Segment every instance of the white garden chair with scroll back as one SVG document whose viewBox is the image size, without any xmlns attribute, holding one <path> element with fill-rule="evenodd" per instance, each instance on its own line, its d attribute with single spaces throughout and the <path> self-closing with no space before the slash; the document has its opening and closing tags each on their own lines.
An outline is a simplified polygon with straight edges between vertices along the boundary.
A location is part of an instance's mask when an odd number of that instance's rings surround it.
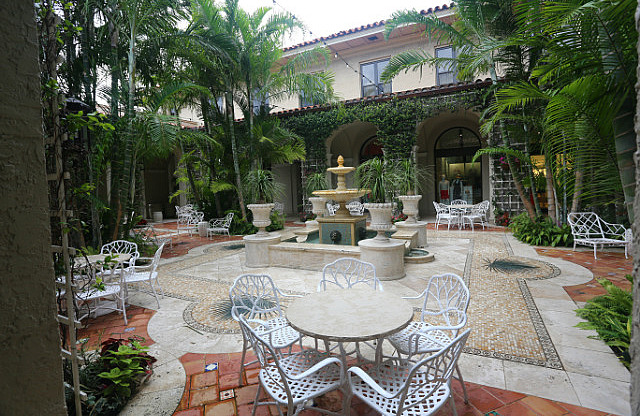
<svg viewBox="0 0 640 416">
<path fill-rule="evenodd" d="M 317 291 L 324 291 L 330 288 L 348 289 L 358 285 L 366 285 L 375 290 L 384 291 L 380 281 L 376 276 L 375 265 L 354 258 L 344 257 L 336 260 L 324 266 L 322 278 L 318 285 Z"/>
<path fill-rule="evenodd" d="M 440 275 L 435 275 L 430 278 L 426 288 L 420 295 L 413 297 L 404 297 L 404 299 L 423 299 L 420 320 L 411 322 L 406 328 L 386 338 L 397 351 L 398 356 L 405 355 L 409 357 L 418 354 L 430 353 L 437 351 L 457 336 L 459 331 L 467 324 L 467 313 L 470 297 L 468 289 L 462 278 L 452 273 L 448 273 Z M 456 364 L 456 372 L 463 389 L 465 403 L 468 403 L 468 396 L 460 370 Z M 420 334 L 428 334 L 425 336 L 417 336 Z"/>
<path fill-rule="evenodd" d="M 263 274 L 244 274 L 237 277 L 229 290 L 230 306 L 236 310 L 236 314 L 244 316 L 253 329 L 258 334 L 267 334 L 270 347 L 277 351 L 286 350 L 290 353 L 293 345 L 297 342 L 301 343 L 301 335 L 288 324 L 280 303 L 280 297 L 301 297 L 296 295 L 286 295 L 278 289 L 269 275 Z M 239 384 L 242 385 L 242 373 L 245 368 L 256 361 L 245 363 L 246 353 L 250 340 L 249 334 L 242 325 L 243 345 L 239 378 Z M 231 316 L 238 322 L 238 316 Z"/>
<path fill-rule="evenodd" d="M 157 286 L 164 299 L 164 292 L 158 280 L 158 274 L 157 269 L 165 243 L 163 241 L 156 251 L 153 258 L 151 259 L 151 263 L 147 265 L 139 265 L 133 266 L 131 273 L 125 274 L 123 281 L 125 285 L 125 290 L 127 290 L 129 284 L 136 286 L 146 284 L 155 298 L 159 309 L 160 307 L 156 286 Z"/>
<path fill-rule="evenodd" d="M 232 315 L 239 323 L 257 357 L 261 367 L 259 374 L 260 382 L 256 393 L 252 415 L 254 416 L 258 405 L 276 405 L 279 413 L 282 416 L 281 406 L 287 406 L 287 416 L 297 415 L 305 409 L 313 406 L 313 399 L 330 391 L 343 387 L 344 375 L 342 362 L 337 357 L 329 357 L 313 349 L 303 349 L 298 352 L 283 355 L 273 346 L 279 343 L 279 328 L 270 327 L 260 320 L 252 319 L 238 307 L 234 306 L 232 310 Z M 339 415 L 343 413 L 337 413 L 318 407 L 313 407 L 314 411 L 332 415 Z M 265 399 L 260 400 L 263 388 L 272 400 Z"/>
<path fill-rule="evenodd" d="M 352 367 L 348 369 L 348 380 L 352 393 L 381 414 L 387 416 L 401 415 L 406 416 L 427 416 L 432 415 L 436 412 L 449 400 L 453 414 L 457 415 L 451 389 L 450 383 L 453 371 L 457 366 L 457 362 L 471 330 L 468 330 L 447 343 L 436 352 L 417 361 L 403 360 L 397 357 L 383 362 L 379 365 L 367 368 Z"/>
<path fill-rule="evenodd" d="M 375 265 L 353 258 L 344 257 L 336 260 L 324 266 L 322 280 L 319 282 L 317 292 L 335 289 L 349 289 L 355 287 L 367 286 L 376 291 L 383 291 L 383 287 L 380 281 L 376 276 Z M 359 347 L 359 343 L 355 343 L 355 350 L 359 357 L 362 357 Z M 364 342 L 368 346 L 375 350 L 377 345 Z M 325 341 L 325 347 L 327 351 L 331 351 L 329 343 Z"/>
<path fill-rule="evenodd" d="M 135 265 L 135 261 L 140 257 L 137 244 L 136 243 L 124 240 L 116 240 L 105 244 L 101 248 L 100 254 L 109 255 L 115 258 L 119 255 L 124 254 L 128 254 L 131 256 L 127 262 L 121 265 L 124 267 L 112 268 L 105 268 L 100 274 L 107 275 L 119 273 L 123 271 L 127 273 L 131 272 L 131 268 Z"/>
<path fill-rule="evenodd" d="M 233 220 L 234 214 L 233 212 L 229 212 L 225 217 L 220 218 L 216 218 L 209 220 L 207 231 L 207 235 L 209 239 L 214 234 L 222 234 L 226 233 L 228 237 L 230 236 L 229 231 L 231 224 Z"/>
</svg>

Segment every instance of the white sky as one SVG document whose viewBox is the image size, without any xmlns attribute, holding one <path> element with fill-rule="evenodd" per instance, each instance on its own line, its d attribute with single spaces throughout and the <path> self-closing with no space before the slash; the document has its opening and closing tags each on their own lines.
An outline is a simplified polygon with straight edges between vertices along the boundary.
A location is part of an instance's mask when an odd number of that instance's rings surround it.
<svg viewBox="0 0 640 416">
<path fill-rule="evenodd" d="M 240 8 L 250 12 L 259 7 L 269 7 L 278 12 L 288 11 L 301 20 L 313 34 L 306 33 L 304 37 L 300 34 L 284 41 L 284 46 L 290 46 L 301 42 L 336 33 L 342 30 L 350 29 L 378 21 L 388 19 L 394 11 L 407 9 L 426 10 L 435 6 L 450 5 L 452 1 L 436 0 L 426 0 L 422 1 L 410 0 L 305 0 L 277 0 L 275 5 L 272 0 L 239 0 Z"/>
</svg>

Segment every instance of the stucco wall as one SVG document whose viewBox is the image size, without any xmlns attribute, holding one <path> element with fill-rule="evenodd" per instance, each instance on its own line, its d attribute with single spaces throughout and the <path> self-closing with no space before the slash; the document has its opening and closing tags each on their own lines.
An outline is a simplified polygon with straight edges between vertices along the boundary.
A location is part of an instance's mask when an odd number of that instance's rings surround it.
<svg viewBox="0 0 640 416">
<path fill-rule="evenodd" d="M 44 166 L 38 59 L 33 2 L 18 0 L 5 0 L 0 7 L 0 34 L 3 46 L 3 57 L 0 61 L 0 164 L 0 215 L 2 227 L 0 227 L 0 366 L 2 373 L 0 377 L 0 415 L 66 415 L 63 398 L 61 362 L 57 326 L 55 322 L 55 299 L 52 277 L 47 193 Z"/>
</svg>

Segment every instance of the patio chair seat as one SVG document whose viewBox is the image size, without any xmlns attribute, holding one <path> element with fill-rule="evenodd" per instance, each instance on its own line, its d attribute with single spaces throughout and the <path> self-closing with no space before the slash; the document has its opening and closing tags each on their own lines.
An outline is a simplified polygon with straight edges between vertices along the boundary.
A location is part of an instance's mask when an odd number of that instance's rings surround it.
<svg viewBox="0 0 640 416">
<path fill-rule="evenodd" d="M 278 330 L 271 332 L 269 340 L 270 339 L 272 347 L 276 349 L 282 349 L 290 346 L 297 342 L 300 338 L 300 333 L 292 328 L 284 317 L 277 317 L 266 321 L 267 325 L 265 326 L 259 326 L 254 329 L 259 336 L 271 330 L 277 328 Z"/>
<path fill-rule="evenodd" d="M 259 375 L 260 381 L 264 389 L 273 399 L 282 404 L 287 405 L 288 398 L 285 386 L 287 383 L 295 402 L 303 401 L 301 399 L 309 397 L 314 397 L 339 387 L 341 377 L 340 372 L 340 367 L 335 365 L 330 365 L 322 368 L 318 371 L 308 376 L 298 380 L 294 379 L 283 380 L 280 371 L 276 365 L 272 363 L 261 369 Z M 315 350 L 307 350 L 281 358 L 279 362 L 282 371 L 289 375 L 295 376 L 307 370 L 327 357 L 323 354 Z"/>
</svg>

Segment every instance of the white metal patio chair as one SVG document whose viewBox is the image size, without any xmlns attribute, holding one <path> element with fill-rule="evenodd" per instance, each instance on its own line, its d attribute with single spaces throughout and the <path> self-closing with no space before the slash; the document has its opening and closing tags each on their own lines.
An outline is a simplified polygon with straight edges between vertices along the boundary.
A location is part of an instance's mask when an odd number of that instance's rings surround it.
<svg viewBox="0 0 640 416">
<path fill-rule="evenodd" d="M 122 279 L 125 274 L 105 270 L 105 268 L 113 267 L 122 267 L 122 264 L 92 264 L 83 268 L 82 275 L 74 275 L 72 288 L 73 286 L 74 303 L 73 307 L 77 310 L 77 319 L 80 321 L 88 317 L 95 316 L 98 311 L 103 310 L 114 310 L 119 312 L 123 315 L 124 324 L 127 325 L 127 321 L 125 299 Z M 58 296 L 63 296 L 65 292 L 63 288 L 58 294 Z M 59 279 L 63 283 L 65 279 L 62 275 Z"/>
<path fill-rule="evenodd" d="M 342 362 L 337 357 L 329 357 L 313 349 L 304 349 L 298 352 L 283 355 L 272 346 L 278 342 L 278 328 L 270 328 L 262 320 L 250 319 L 234 306 L 232 313 L 240 324 L 259 361 L 261 368 L 259 374 L 260 381 L 256 394 L 252 414 L 254 416 L 258 405 L 276 405 L 280 416 L 284 415 L 280 406 L 287 406 L 287 416 L 296 415 L 305 409 L 312 407 L 314 398 L 333 390 L 339 389 L 343 385 L 344 377 Z M 332 415 L 337 415 L 341 414 L 314 406 L 313 410 Z M 259 400 L 263 389 L 272 400 Z"/>
<path fill-rule="evenodd" d="M 301 297 L 296 295 L 286 295 L 278 289 L 269 275 L 263 274 L 244 274 L 237 277 L 229 290 L 230 306 L 236 309 L 237 314 L 246 317 L 247 321 L 253 323 L 253 328 L 256 333 L 261 334 L 265 332 L 269 333 L 268 339 L 271 347 L 277 351 L 288 349 L 291 353 L 291 347 L 297 342 L 301 342 L 301 335 L 288 324 L 281 307 L 279 297 Z M 239 384 L 242 385 L 242 373 L 244 368 L 256 362 L 245 363 L 246 353 L 249 343 L 249 335 L 241 325 L 243 340 L 243 346 L 239 378 Z M 232 316 L 236 321 L 238 316 Z"/>
<path fill-rule="evenodd" d="M 317 291 L 326 291 L 328 287 L 344 289 L 351 288 L 357 285 L 366 285 L 375 290 L 384 291 L 380 281 L 376 276 L 375 265 L 353 258 L 344 257 L 336 260 L 324 266 L 322 278 L 318 285 Z"/>
<path fill-rule="evenodd" d="M 339 204 L 335 204 L 327 201 L 326 206 L 329 216 L 334 216 L 339 208 Z"/>
<path fill-rule="evenodd" d="M 192 211 L 178 216 L 177 225 L 177 229 L 178 235 L 183 230 L 188 232 L 190 236 L 194 233 L 198 231 L 198 224 L 204 220 L 204 212 L 196 211 Z"/>
<path fill-rule="evenodd" d="M 125 291 L 127 291 L 130 284 L 137 286 L 139 285 L 146 284 L 157 301 L 158 309 L 160 306 L 156 286 L 158 287 L 164 299 L 164 292 L 158 280 L 158 274 L 157 269 L 159 262 L 165 244 L 163 241 L 156 251 L 153 258 L 150 259 L 151 263 L 147 265 L 143 265 L 133 266 L 133 270 L 131 272 L 124 275 L 123 282 L 125 285 Z M 140 257 L 139 260 L 144 258 Z"/>
<path fill-rule="evenodd" d="M 117 240 L 104 244 L 101 248 L 100 254 L 111 255 L 112 257 L 116 257 L 121 254 L 128 254 L 131 256 L 122 268 L 106 268 L 99 273 L 106 275 L 123 272 L 128 273 L 132 270 L 129 269 L 134 266 L 136 261 L 140 256 L 137 245 L 136 243 L 124 240 Z"/>
<path fill-rule="evenodd" d="M 436 221 L 435 225 L 436 231 L 439 230 L 439 225 L 443 223 L 449 224 L 451 215 L 448 206 L 444 204 L 433 201 L 433 204 L 436 211 Z"/>
<path fill-rule="evenodd" d="M 463 214 L 463 219 L 465 222 L 468 221 L 471 227 L 472 231 L 474 231 L 474 223 L 480 223 L 485 230 L 486 214 L 489 208 L 489 201 L 486 200 L 474 205 L 471 209 L 471 211 Z"/>
<path fill-rule="evenodd" d="M 418 354 L 428 353 L 439 350 L 442 346 L 451 341 L 466 324 L 468 307 L 470 298 L 469 291 L 461 277 L 451 273 L 435 275 L 430 278 L 426 288 L 420 295 L 412 297 L 403 297 L 407 299 L 424 299 L 420 317 L 420 321 L 411 322 L 405 329 L 386 338 L 396 350 L 399 356 L 403 354 L 409 357 Z M 465 403 L 468 403 L 468 396 L 460 370 L 456 365 L 457 377 L 462 385 Z M 417 334 L 429 334 L 426 336 L 417 336 Z"/>
<path fill-rule="evenodd" d="M 365 210 L 364 206 L 365 205 L 358 201 L 352 201 L 347 204 L 346 207 L 349 211 L 351 215 L 357 216 L 361 216 L 364 215 L 364 210 Z"/>
<path fill-rule="evenodd" d="M 225 217 L 212 219 L 209 222 L 207 230 L 207 237 L 210 239 L 212 235 L 217 234 L 227 234 L 227 236 L 230 236 L 229 231 L 234 215 L 234 212 L 229 212 Z"/>
<path fill-rule="evenodd" d="M 457 416 L 450 385 L 453 370 L 457 365 L 457 361 L 471 330 L 467 330 L 433 354 L 426 357 L 417 362 L 395 358 L 384 362 L 380 365 L 369 368 L 352 367 L 348 369 L 348 382 L 354 395 L 385 416 L 427 416 L 436 413 L 448 399 L 451 405 L 453 414 Z"/>
<path fill-rule="evenodd" d="M 597 249 L 599 245 L 602 249 L 606 246 L 610 247 L 621 246 L 625 247 L 625 258 L 628 258 L 628 249 L 632 243 L 632 233 L 631 229 L 627 229 L 621 224 L 609 223 L 603 220 L 595 212 L 573 212 L 568 214 L 568 222 L 571 228 L 574 242 L 573 249 L 574 251 L 577 244 L 593 247 L 594 259 L 597 259 Z"/>
</svg>

